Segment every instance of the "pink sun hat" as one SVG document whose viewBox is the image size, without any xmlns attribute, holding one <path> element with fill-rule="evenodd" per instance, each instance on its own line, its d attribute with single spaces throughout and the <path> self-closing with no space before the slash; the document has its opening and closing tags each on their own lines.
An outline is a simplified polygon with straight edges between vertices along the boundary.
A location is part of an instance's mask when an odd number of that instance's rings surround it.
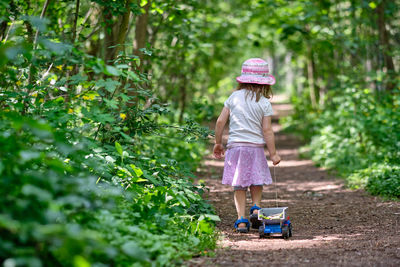
<svg viewBox="0 0 400 267">
<path fill-rule="evenodd" d="M 275 78 L 273 75 L 269 74 L 269 66 L 267 62 L 260 58 L 252 58 L 245 61 L 242 66 L 241 76 L 236 77 L 237 82 L 241 83 L 245 83 L 266 84 L 271 85 L 275 84 Z"/>
</svg>

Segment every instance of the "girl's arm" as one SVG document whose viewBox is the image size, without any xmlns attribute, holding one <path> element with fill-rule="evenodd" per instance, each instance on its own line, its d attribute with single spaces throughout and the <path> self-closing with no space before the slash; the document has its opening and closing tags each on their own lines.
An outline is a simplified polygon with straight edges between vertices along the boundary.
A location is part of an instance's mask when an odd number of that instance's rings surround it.
<svg viewBox="0 0 400 267">
<path fill-rule="evenodd" d="M 228 108 L 224 107 L 219 116 L 216 123 L 215 130 L 215 143 L 213 151 L 214 156 L 219 159 L 220 158 L 224 155 L 224 149 L 222 145 L 222 136 L 223 130 L 227 121 L 229 117 L 230 111 Z"/>
<path fill-rule="evenodd" d="M 264 116 L 262 121 L 263 135 L 270 155 L 270 159 L 272 160 L 274 165 L 277 165 L 281 160 L 280 156 L 276 153 L 275 142 L 274 134 L 273 132 L 271 120 L 271 116 Z"/>
</svg>

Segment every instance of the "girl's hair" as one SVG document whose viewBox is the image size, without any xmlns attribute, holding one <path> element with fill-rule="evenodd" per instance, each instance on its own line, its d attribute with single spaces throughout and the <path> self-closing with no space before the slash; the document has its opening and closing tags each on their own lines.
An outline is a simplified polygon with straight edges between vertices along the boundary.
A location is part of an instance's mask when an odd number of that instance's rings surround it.
<svg viewBox="0 0 400 267">
<path fill-rule="evenodd" d="M 245 83 L 239 83 L 237 89 L 238 90 L 247 89 L 246 96 L 247 97 L 251 92 L 251 98 L 252 100 L 255 95 L 256 97 L 256 102 L 260 101 L 261 95 L 269 99 L 270 98 L 272 97 L 273 93 L 270 85 L 263 84 Z"/>
</svg>

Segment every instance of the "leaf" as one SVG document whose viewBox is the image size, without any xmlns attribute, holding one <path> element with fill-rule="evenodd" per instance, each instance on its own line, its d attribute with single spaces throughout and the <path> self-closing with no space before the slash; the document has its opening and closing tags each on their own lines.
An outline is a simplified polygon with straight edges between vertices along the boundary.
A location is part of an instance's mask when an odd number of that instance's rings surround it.
<svg viewBox="0 0 400 267">
<path fill-rule="evenodd" d="M 114 163 L 116 160 L 110 156 L 106 156 L 105 158 L 107 162 Z"/>
<path fill-rule="evenodd" d="M 69 45 L 62 43 L 55 42 L 48 39 L 41 38 L 40 43 L 46 48 L 50 51 L 56 54 L 61 55 L 68 51 L 71 47 Z"/>
<path fill-rule="evenodd" d="M 79 255 L 74 257 L 74 267 L 89 267 L 91 266 L 89 262 L 83 257 Z"/>
<path fill-rule="evenodd" d="M 134 165 L 135 164 L 130 164 L 130 166 L 133 170 L 137 176 L 137 177 L 141 177 L 139 176 L 143 175 L 143 171 L 139 168 Z"/>
<path fill-rule="evenodd" d="M 139 76 L 135 73 L 132 71 L 127 71 L 127 73 L 128 77 L 133 78 L 131 79 L 135 82 L 139 82 L 141 80 Z"/>
<path fill-rule="evenodd" d="M 200 242 L 200 241 L 197 237 L 193 236 L 191 236 L 190 235 L 189 240 L 192 242 L 193 246 L 197 246 Z"/>
<path fill-rule="evenodd" d="M 29 21 L 31 25 L 37 29 L 42 32 L 44 32 L 47 30 L 47 26 L 50 22 L 50 20 L 46 18 L 41 18 L 37 16 L 24 16 L 23 19 L 25 19 Z"/>
<path fill-rule="evenodd" d="M 143 170 L 143 177 L 144 177 L 149 181 L 155 185 L 158 185 L 159 183 L 159 181 L 152 176 L 153 175 L 148 174 L 146 170 Z"/>
<path fill-rule="evenodd" d="M 375 2 L 371 2 L 370 1 L 369 6 L 371 9 L 375 9 L 377 6 Z"/>
<path fill-rule="evenodd" d="M 152 51 L 145 48 L 140 48 L 139 51 L 140 51 L 144 54 L 150 56 L 152 55 Z"/>
<path fill-rule="evenodd" d="M 79 73 L 75 75 L 73 75 L 70 79 L 70 84 L 79 84 L 79 83 L 87 81 L 88 77 L 86 76 L 84 76 Z"/>
<path fill-rule="evenodd" d="M 201 232 L 211 234 L 213 232 L 213 228 L 211 227 L 210 223 L 209 223 L 204 220 L 198 222 L 199 228 L 199 229 Z"/>
<path fill-rule="evenodd" d="M 106 75 L 115 76 L 119 76 L 121 73 L 122 72 L 118 69 L 112 66 L 108 65 L 107 64 L 104 72 Z"/>
<path fill-rule="evenodd" d="M 104 99 L 105 102 L 107 106 L 113 109 L 117 109 L 118 107 L 118 102 L 116 100 L 112 99 L 113 100 Z"/>
<path fill-rule="evenodd" d="M 40 153 L 36 151 L 25 150 L 21 150 L 23 151 L 20 151 L 20 154 L 19 152 L 22 162 L 26 162 L 30 160 L 35 159 L 40 157 Z"/>
<path fill-rule="evenodd" d="M 120 85 L 120 82 L 112 80 L 112 79 L 109 78 L 105 80 L 100 80 L 96 82 L 96 86 L 100 87 L 104 87 L 108 92 L 113 93 L 118 85 Z"/>
<path fill-rule="evenodd" d="M 220 217 L 218 215 L 208 214 L 204 214 L 204 218 L 207 218 L 213 221 L 221 221 Z"/>
<path fill-rule="evenodd" d="M 40 201 L 47 202 L 51 200 L 52 198 L 52 196 L 50 192 L 45 190 L 41 188 L 30 184 L 27 184 L 22 187 L 21 192 L 26 196 L 32 196 L 36 199 Z"/>
<path fill-rule="evenodd" d="M 127 255 L 136 260 L 143 261 L 145 261 L 149 259 L 149 257 L 146 251 L 142 248 L 134 241 L 129 241 L 127 242 L 121 246 L 122 251 Z"/>
<path fill-rule="evenodd" d="M 122 156 L 123 154 L 123 150 L 121 145 L 117 142 L 115 142 L 115 147 L 118 153 L 118 154 Z"/>
<path fill-rule="evenodd" d="M 5 168 L 4 165 L 2 161 L 0 161 L 0 176 Z"/>
<path fill-rule="evenodd" d="M 129 65 L 125 64 L 120 64 L 116 66 L 118 67 L 116 68 L 121 69 L 129 69 Z"/>
</svg>

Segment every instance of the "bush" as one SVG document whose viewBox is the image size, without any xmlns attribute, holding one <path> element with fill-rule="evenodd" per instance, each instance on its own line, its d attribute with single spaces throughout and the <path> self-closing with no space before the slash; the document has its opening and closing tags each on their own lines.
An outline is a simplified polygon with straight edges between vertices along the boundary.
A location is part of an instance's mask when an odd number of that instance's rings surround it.
<svg viewBox="0 0 400 267">
<path fill-rule="evenodd" d="M 119 145 L 106 153 L 100 151 L 100 146 L 91 150 L 97 153 L 92 156 L 88 155 L 90 140 L 83 140 L 73 146 L 67 139 L 68 131 L 55 130 L 45 121 L 20 116 L 17 112 L 1 113 L 0 159 L 0 186 L 1 194 L 6 197 L 0 199 L 0 259 L 20 265 L 45 262 L 60 265 L 77 262 L 129 264 L 135 262 L 147 267 L 152 264 L 169 265 L 181 259 L 215 246 L 214 227 L 210 221 L 219 219 L 214 215 L 212 207 L 201 198 L 204 188 L 192 184 L 190 179 L 183 175 L 191 173 L 177 162 L 173 165 L 164 165 L 165 159 L 154 156 L 149 165 L 143 164 L 149 161 L 125 150 Z"/>
<path fill-rule="evenodd" d="M 393 199 L 400 198 L 400 166 L 391 166 L 387 164 L 375 164 L 369 168 L 360 170 L 353 174 L 349 178 L 349 183 L 353 188 L 364 187 L 373 195 L 382 195 Z"/>
<path fill-rule="evenodd" d="M 91 264 L 95 266 L 165 266 L 178 265 L 185 259 L 216 246 L 215 221 L 219 220 L 210 204 L 201 198 L 206 187 L 193 183 L 193 174 L 205 150 L 203 140 L 210 132 L 189 119 L 182 125 L 173 124 L 168 119 L 166 106 L 153 97 L 151 91 L 141 89 L 148 81 L 142 74 L 129 70 L 124 59 L 134 58 L 123 54 L 118 60 L 119 64 L 108 65 L 102 60 L 83 53 L 71 46 L 53 42 L 51 38 L 41 37 L 37 50 L 25 44 L 22 37 L 11 34 L 0 52 L 0 175 L 0 261 L 3 265 L 17 266 L 87 266 Z"/>
<path fill-rule="evenodd" d="M 400 91 L 395 91 L 390 95 L 377 99 L 368 88 L 363 90 L 351 88 L 338 95 L 336 91 L 327 96 L 328 102 L 324 110 L 307 113 L 305 109 L 293 116 L 287 122 L 291 128 L 298 129 L 297 125 L 302 125 L 299 129 L 305 139 L 311 140 L 309 146 L 312 159 L 318 164 L 327 168 L 337 170 L 340 175 L 347 178 L 351 186 L 364 187 L 373 194 L 377 194 L 389 197 L 398 197 L 398 166 L 400 166 L 400 137 L 396 129 L 400 129 L 400 117 L 398 110 L 400 103 Z M 308 133 L 305 129 L 311 129 Z"/>
</svg>

